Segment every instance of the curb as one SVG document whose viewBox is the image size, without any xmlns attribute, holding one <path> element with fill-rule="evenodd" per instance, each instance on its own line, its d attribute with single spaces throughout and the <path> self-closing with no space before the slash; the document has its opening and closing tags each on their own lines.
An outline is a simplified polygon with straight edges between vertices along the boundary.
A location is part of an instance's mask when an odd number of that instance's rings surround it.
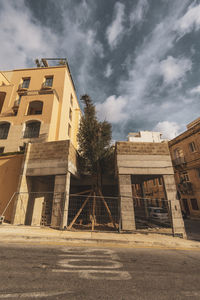
<svg viewBox="0 0 200 300">
<path fill-rule="evenodd" d="M 66 244 L 82 246 L 96 246 L 126 248 L 149 248 L 166 249 L 187 250 L 200 251 L 200 245 L 184 245 L 186 246 L 176 244 L 176 245 L 165 244 L 160 242 L 140 241 L 117 240 L 107 239 L 88 239 L 63 237 L 61 238 L 48 237 L 28 236 L 21 235 L 21 236 L 6 235 L 5 237 L 1 238 L 1 244 L 5 243 L 12 244 L 29 244 L 36 243 L 45 245 L 46 244 L 50 244 L 54 245 L 58 244 Z"/>
</svg>

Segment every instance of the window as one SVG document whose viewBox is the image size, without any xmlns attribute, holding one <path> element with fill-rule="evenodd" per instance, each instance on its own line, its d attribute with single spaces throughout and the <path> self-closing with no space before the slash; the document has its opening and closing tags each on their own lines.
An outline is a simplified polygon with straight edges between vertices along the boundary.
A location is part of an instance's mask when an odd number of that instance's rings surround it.
<svg viewBox="0 0 200 300">
<path fill-rule="evenodd" d="M 1 113 L 3 106 L 6 94 L 5 92 L 0 92 L 0 113 Z"/>
<path fill-rule="evenodd" d="M 35 138 L 39 137 L 40 127 L 41 123 L 38 121 L 30 121 L 32 122 L 27 122 L 26 125 L 23 138 Z"/>
<path fill-rule="evenodd" d="M 197 199 L 193 198 L 194 199 L 190 199 L 193 211 L 194 210 L 198 210 L 199 209 L 198 206 Z"/>
<path fill-rule="evenodd" d="M 71 125 L 69 123 L 68 128 L 68 136 L 71 137 Z"/>
<path fill-rule="evenodd" d="M 156 178 L 154 178 L 153 181 L 154 187 L 156 184 Z"/>
<path fill-rule="evenodd" d="M 200 168 L 195 169 L 197 170 L 197 174 L 200 179 Z"/>
<path fill-rule="evenodd" d="M 29 103 L 28 112 L 27 110 L 27 115 L 37 115 L 42 114 L 43 106 L 43 102 L 41 101 L 33 101 Z"/>
<path fill-rule="evenodd" d="M 23 82 L 21 87 L 23 88 L 27 88 L 28 90 L 30 82 L 30 78 L 23 78 Z"/>
<path fill-rule="evenodd" d="M 6 123 L 1 123 L 0 126 L 0 139 L 7 139 L 10 127 L 10 123 L 4 122 Z"/>
<path fill-rule="evenodd" d="M 69 114 L 69 119 L 72 120 L 72 109 L 70 107 Z"/>
<path fill-rule="evenodd" d="M 0 153 L 1 155 L 4 151 L 4 147 L 0 147 Z"/>
<path fill-rule="evenodd" d="M 73 98 L 72 93 L 70 97 L 70 103 L 72 107 L 73 105 Z"/>
<path fill-rule="evenodd" d="M 180 177 L 180 181 L 189 181 L 189 177 L 187 172 L 186 172 L 182 173 L 182 175 Z"/>
<path fill-rule="evenodd" d="M 159 185 L 162 185 L 162 179 L 163 178 L 159 177 L 158 178 Z"/>
<path fill-rule="evenodd" d="M 53 83 L 53 76 L 47 76 L 49 77 L 45 77 L 45 81 L 44 85 L 47 87 L 52 87 Z"/>
<path fill-rule="evenodd" d="M 190 152 L 195 152 L 196 151 L 196 147 L 194 142 L 191 142 L 190 144 L 189 142 L 189 146 Z"/>
</svg>

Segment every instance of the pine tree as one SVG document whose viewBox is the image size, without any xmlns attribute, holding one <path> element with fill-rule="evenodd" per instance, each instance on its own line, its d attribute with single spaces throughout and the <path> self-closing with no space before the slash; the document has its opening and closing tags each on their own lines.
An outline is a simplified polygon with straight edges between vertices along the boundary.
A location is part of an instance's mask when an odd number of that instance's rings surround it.
<svg viewBox="0 0 200 300">
<path fill-rule="evenodd" d="M 102 170 L 105 169 L 106 160 L 110 155 L 111 149 L 110 145 L 111 141 L 111 124 L 106 121 L 100 122 L 97 120 L 95 107 L 91 99 L 88 95 L 84 95 L 80 98 L 84 103 L 84 114 L 81 119 L 79 131 L 78 135 L 79 151 L 82 163 L 81 166 L 82 171 L 85 171 L 95 179 L 96 179 L 92 184 L 97 188 L 101 188 L 101 184 Z"/>
<path fill-rule="evenodd" d="M 110 145 L 111 143 L 111 125 L 106 121 L 101 122 L 97 120 L 97 118 L 94 104 L 93 104 L 91 99 L 88 95 L 84 95 L 80 98 L 84 103 L 84 113 L 81 119 L 80 124 L 78 136 L 79 149 L 80 161 L 81 161 L 80 168 L 82 172 L 87 174 L 91 176 L 92 188 L 87 198 L 85 199 L 77 213 L 68 227 L 70 229 L 76 221 L 88 203 L 92 201 L 92 210 L 90 214 L 90 219 L 92 223 L 92 231 L 98 222 L 96 211 L 103 205 L 106 210 L 110 220 L 116 230 L 116 225 L 112 217 L 110 209 L 102 193 L 102 176 L 106 171 L 106 166 L 112 165 L 113 161 L 113 150 Z M 84 192 L 79 193 L 84 195 Z"/>
</svg>

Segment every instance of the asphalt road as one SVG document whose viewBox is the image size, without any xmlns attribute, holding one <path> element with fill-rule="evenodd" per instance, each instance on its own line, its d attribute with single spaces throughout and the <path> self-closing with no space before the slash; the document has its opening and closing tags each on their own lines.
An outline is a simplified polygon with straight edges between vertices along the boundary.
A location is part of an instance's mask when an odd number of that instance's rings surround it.
<svg viewBox="0 0 200 300">
<path fill-rule="evenodd" d="M 156 299 L 160 300 L 165 299 L 200 299 L 200 252 L 191 251 L 148 249 L 122 249 L 114 248 L 110 249 L 100 248 L 69 247 L 61 245 L 31 245 L 27 246 L 15 245 L 6 245 L 4 244 L 0 246 L 0 299 L 93 299 L 114 299 L 118 300 L 135 299 Z"/>
</svg>

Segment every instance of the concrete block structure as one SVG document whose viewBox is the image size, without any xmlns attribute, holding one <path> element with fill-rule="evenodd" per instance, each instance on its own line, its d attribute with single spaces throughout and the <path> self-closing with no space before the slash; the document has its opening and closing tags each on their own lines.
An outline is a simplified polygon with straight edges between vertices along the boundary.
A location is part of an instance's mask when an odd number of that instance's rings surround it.
<svg viewBox="0 0 200 300">
<path fill-rule="evenodd" d="M 169 147 L 173 163 L 175 175 L 176 184 L 179 196 L 182 209 L 187 215 L 196 218 L 200 218 L 200 117 L 187 125 L 187 130 L 169 142 Z"/>
<path fill-rule="evenodd" d="M 12 219 L 12 224 L 21 224 L 38 226 L 43 225 L 48 225 L 54 228 L 63 228 L 67 224 L 70 181 L 70 176 L 72 175 L 77 176 L 77 163 L 76 150 L 69 140 L 67 141 L 62 141 L 42 143 L 37 143 L 29 144 L 26 150 L 25 158 L 19 182 L 18 194 L 16 198 Z"/>
<path fill-rule="evenodd" d="M 176 198 L 176 190 L 173 167 L 167 143 L 149 142 L 116 142 L 116 150 L 117 172 L 119 180 L 119 189 L 121 201 L 120 203 L 121 211 L 122 230 L 135 230 L 134 207 L 132 189 L 132 185 L 137 184 L 143 185 L 146 181 L 161 177 L 164 184 L 165 194 L 166 199 L 170 200 L 172 217 L 173 229 L 175 235 L 186 237 L 179 201 Z"/>
</svg>

